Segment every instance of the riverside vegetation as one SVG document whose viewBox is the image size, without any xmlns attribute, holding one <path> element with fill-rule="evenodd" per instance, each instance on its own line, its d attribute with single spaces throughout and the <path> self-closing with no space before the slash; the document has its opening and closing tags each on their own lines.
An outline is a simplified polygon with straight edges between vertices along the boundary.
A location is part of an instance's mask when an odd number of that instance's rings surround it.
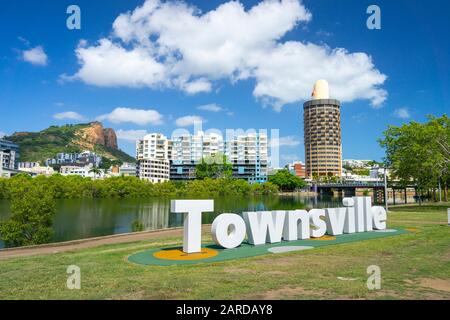
<svg viewBox="0 0 450 320">
<path fill-rule="evenodd" d="M 250 184 L 244 180 L 226 179 L 213 179 L 195 180 L 187 182 L 177 182 L 171 181 L 155 184 L 133 177 L 115 177 L 104 179 L 95 179 L 85 178 L 78 176 L 62 176 L 57 174 L 49 177 L 41 176 L 33 178 L 26 175 L 18 175 L 9 179 L 0 179 L 0 199 L 13 199 L 16 190 L 20 188 L 30 190 L 37 188 L 41 188 L 45 190 L 48 195 L 55 199 L 102 198 L 133 198 L 156 197 L 206 197 L 259 195 L 272 194 L 278 192 L 278 186 L 269 182 L 261 184 Z"/>
<path fill-rule="evenodd" d="M 20 174 L 9 179 L 0 179 L 0 199 L 11 200 L 11 216 L 7 219 L 0 222 L 0 238 L 9 247 L 47 243 L 51 240 L 53 231 L 52 227 L 55 214 L 54 199 L 108 198 L 123 198 L 172 197 L 211 198 L 225 196 L 242 196 L 265 195 L 277 193 L 279 188 L 275 185 L 269 182 L 261 184 L 250 184 L 246 181 L 227 178 L 217 179 L 206 178 L 202 180 L 195 180 L 187 182 L 175 182 L 171 181 L 155 184 L 133 177 L 114 177 L 100 180 L 80 177 L 81 176 L 64 176 L 57 174 L 49 177 L 39 176 L 32 178 L 28 175 Z M 132 230 L 139 230 L 142 228 L 136 223 Z"/>
</svg>

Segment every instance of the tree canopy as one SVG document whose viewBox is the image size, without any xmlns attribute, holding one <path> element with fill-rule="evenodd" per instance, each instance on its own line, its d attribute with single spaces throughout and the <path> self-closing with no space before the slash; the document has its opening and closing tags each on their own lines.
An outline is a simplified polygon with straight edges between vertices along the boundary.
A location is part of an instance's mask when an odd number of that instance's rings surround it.
<svg viewBox="0 0 450 320">
<path fill-rule="evenodd" d="M 389 126 L 384 133 L 384 137 L 379 140 L 380 145 L 385 148 L 386 152 L 385 162 L 388 167 L 390 167 L 395 177 L 399 178 L 404 185 L 413 182 L 417 185 L 420 191 L 435 187 L 440 183 L 447 187 L 450 181 L 450 118 L 445 115 L 441 117 L 428 116 L 428 121 L 424 123 L 412 122 L 399 126 Z"/>
<path fill-rule="evenodd" d="M 225 155 L 221 153 L 216 154 L 208 157 L 202 158 L 201 162 L 196 166 L 196 178 L 202 180 L 206 178 L 228 178 L 232 176 L 232 164 L 230 163 Z"/>
<path fill-rule="evenodd" d="M 276 185 L 283 191 L 294 191 L 294 190 L 302 188 L 306 186 L 306 182 L 302 179 L 297 176 L 293 175 L 289 170 L 285 169 L 281 170 L 280 170 L 273 175 L 269 177 L 269 182 L 270 182 Z"/>
<path fill-rule="evenodd" d="M 55 213 L 56 213 L 52 194 L 47 191 L 44 185 L 38 185 L 31 183 L 31 178 L 22 175 L 19 182 L 15 184 L 11 190 L 11 209 L 12 215 L 6 220 L 0 222 L 0 238 L 4 241 L 7 246 L 18 246 L 40 244 L 45 243 L 50 241 L 53 233 L 52 227 Z"/>
</svg>

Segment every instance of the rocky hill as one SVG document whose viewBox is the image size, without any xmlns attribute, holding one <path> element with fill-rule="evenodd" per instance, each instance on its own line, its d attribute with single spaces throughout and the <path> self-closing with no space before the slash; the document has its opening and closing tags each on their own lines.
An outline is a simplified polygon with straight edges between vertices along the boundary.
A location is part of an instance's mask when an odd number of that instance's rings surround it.
<svg viewBox="0 0 450 320">
<path fill-rule="evenodd" d="M 134 162 L 135 159 L 118 148 L 116 134 L 114 130 L 110 128 L 104 128 L 101 122 L 93 122 L 85 124 L 68 125 L 60 126 L 52 126 L 39 132 L 17 132 L 5 138 L 19 145 L 20 149 L 20 161 L 38 161 L 42 163 L 49 158 L 53 158 L 58 153 L 64 152 L 66 153 L 81 152 L 85 150 L 92 151 L 111 161 Z"/>
</svg>

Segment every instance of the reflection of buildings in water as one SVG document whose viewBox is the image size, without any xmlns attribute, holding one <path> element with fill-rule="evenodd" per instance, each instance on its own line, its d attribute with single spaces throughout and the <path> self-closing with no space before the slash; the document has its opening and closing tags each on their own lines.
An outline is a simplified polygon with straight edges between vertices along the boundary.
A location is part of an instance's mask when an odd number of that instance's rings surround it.
<svg viewBox="0 0 450 320">
<path fill-rule="evenodd" d="M 138 219 L 143 225 L 145 230 L 154 230 L 168 228 L 169 226 L 170 204 L 169 200 L 162 200 L 160 201 L 154 201 L 150 203 L 141 204 L 138 209 Z"/>
</svg>

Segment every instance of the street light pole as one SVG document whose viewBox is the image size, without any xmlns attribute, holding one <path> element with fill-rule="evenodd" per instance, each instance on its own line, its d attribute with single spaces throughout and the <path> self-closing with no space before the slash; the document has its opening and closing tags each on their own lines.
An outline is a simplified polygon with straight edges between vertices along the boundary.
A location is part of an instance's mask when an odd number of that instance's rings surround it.
<svg viewBox="0 0 450 320">
<path fill-rule="evenodd" d="M 384 171 L 384 191 L 385 207 L 387 213 L 388 211 L 388 194 L 387 177 L 387 169 L 385 166 Z"/>
</svg>

